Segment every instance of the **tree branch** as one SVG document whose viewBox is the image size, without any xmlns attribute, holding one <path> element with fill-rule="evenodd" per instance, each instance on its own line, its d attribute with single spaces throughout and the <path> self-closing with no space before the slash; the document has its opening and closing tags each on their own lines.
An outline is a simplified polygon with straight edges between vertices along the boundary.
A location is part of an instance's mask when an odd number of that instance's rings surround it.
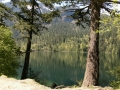
<svg viewBox="0 0 120 90">
<path fill-rule="evenodd" d="M 105 2 L 117 3 L 115 4 L 120 4 L 120 1 L 116 1 L 108 0 Z"/>
<path fill-rule="evenodd" d="M 77 10 L 82 11 L 87 8 L 89 8 L 89 5 L 85 7 L 80 9 L 80 8 L 71 9 L 67 9 L 64 11 L 68 11 L 75 12 Z"/>
<path fill-rule="evenodd" d="M 111 13 L 112 10 L 104 6 L 101 7 L 104 9 L 109 13 Z"/>
</svg>

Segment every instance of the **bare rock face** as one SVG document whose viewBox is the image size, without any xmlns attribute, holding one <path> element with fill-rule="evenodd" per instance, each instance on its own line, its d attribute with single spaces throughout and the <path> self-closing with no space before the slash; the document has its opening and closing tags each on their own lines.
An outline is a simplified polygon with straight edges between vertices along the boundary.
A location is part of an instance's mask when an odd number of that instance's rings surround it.
<svg viewBox="0 0 120 90">
<path fill-rule="evenodd" d="M 109 87 L 104 87 L 104 88 L 97 86 L 91 86 L 90 88 L 76 87 L 78 88 L 70 87 L 72 88 L 68 87 L 65 87 L 65 86 L 61 88 L 62 87 L 57 86 L 57 88 L 52 89 L 49 87 L 47 87 L 38 83 L 31 79 L 19 80 L 17 80 L 13 78 L 8 78 L 7 76 L 3 75 L 1 76 L 0 77 L 0 90 L 115 90 L 113 88 Z"/>
</svg>

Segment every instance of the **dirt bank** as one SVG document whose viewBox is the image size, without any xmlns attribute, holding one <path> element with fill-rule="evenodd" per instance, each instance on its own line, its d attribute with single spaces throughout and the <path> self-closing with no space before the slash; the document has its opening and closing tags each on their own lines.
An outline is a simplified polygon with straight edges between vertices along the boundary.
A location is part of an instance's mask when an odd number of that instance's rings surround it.
<svg viewBox="0 0 120 90">
<path fill-rule="evenodd" d="M 102 88 L 103 87 L 97 87 L 83 88 L 79 87 L 75 88 L 68 88 L 56 89 L 52 89 L 43 85 L 40 84 L 31 79 L 21 80 L 17 80 L 13 78 L 9 78 L 6 76 L 2 75 L 1 77 L 0 75 L 0 90 L 114 90 L 110 87 L 106 87 Z"/>
</svg>

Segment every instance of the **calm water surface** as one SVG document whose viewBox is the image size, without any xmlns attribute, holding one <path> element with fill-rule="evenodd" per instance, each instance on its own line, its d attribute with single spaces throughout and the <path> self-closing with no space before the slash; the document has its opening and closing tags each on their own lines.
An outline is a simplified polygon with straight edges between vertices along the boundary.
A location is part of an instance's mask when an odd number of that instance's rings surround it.
<svg viewBox="0 0 120 90">
<path fill-rule="evenodd" d="M 34 72 L 34 73 L 38 74 L 36 76 L 39 81 L 40 81 L 44 84 L 48 86 L 51 86 L 52 83 L 55 83 L 59 85 L 78 85 L 78 82 L 82 80 L 83 80 L 85 70 L 86 62 L 86 57 L 87 55 L 82 53 L 74 52 L 33 52 L 31 53 L 30 66 Z M 109 70 L 113 70 L 115 66 L 117 66 L 116 67 L 120 65 L 119 60 L 120 57 L 117 55 L 105 54 L 101 54 L 100 57 L 100 78 L 99 82 L 101 86 L 108 86 L 111 81 L 115 79 L 115 78 L 108 73 Z M 24 58 L 22 56 L 20 59 L 21 65 L 23 65 Z M 21 76 L 22 68 L 18 69 L 19 77 Z"/>
</svg>

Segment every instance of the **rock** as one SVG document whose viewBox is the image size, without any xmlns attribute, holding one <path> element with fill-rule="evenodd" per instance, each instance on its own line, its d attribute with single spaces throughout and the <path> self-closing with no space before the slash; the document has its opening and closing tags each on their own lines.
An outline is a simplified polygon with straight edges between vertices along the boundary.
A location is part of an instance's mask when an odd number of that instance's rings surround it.
<svg viewBox="0 0 120 90">
<path fill-rule="evenodd" d="M 51 87 L 53 89 L 61 89 L 66 87 L 64 85 L 60 85 L 58 86 L 57 84 L 53 83 Z"/>
<path fill-rule="evenodd" d="M 63 85 L 58 85 L 60 86 L 56 86 L 55 89 L 61 89 L 66 87 Z"/>
<path fill-rule="evenodd" d="M 53 83 L 51 87 L 53 89 L 57 87 L 57 84 Z"/>
</svg>

